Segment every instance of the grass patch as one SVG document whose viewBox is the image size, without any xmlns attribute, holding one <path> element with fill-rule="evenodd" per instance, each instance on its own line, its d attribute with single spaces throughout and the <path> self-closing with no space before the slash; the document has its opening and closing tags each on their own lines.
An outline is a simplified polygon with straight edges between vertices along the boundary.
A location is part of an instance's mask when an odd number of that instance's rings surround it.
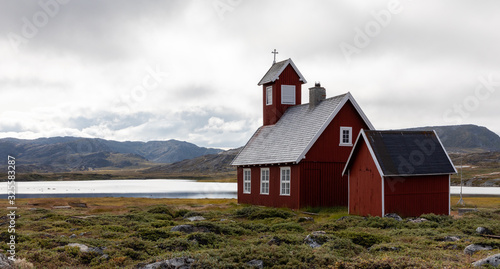
<svg viewBox="0 0 500 269">
<path fill-rule="evenodd" d="M 454 217 L 431 215 L 423 215 L 428 221 L 420 223 L 412 223 L 405 220 L 399 222 L 390 218 L 347 216 L 346 208 L 309 208 L 296 212 L 290 210 L 252 206 L 237 205 L 235 200 L 185 199 L 94 198 L 77 199 L 79 203 L 86 203 L 88 208 L 52 209 L 54 205 L 66 205 L 77 200 L 68 198 L 64 199 L 19 199 L 16 223 L 16 255 L 37 268 L 133 268 L 140 263 L 148 263 L 174 257 L 191 257 L 196 260 L 195 268 L 245 268 L 248 261 L 255 259 L 263 261 L 264 267 L 277 268 L 459 268 L 469 267 L 470 263 L 500 250 L 500 240 L 482 237 L 475 232 L 478 226 L 486 227 L 495 234 L 500 235 L 500 210 L 489 206 L 482 208 L 478 205 L 478 211 Z M 463 249 L 470 244 L 480 244 L 492 246 L 494 250 L 475 253 L 472 257 L 464 254 Z M 177 225 L 194 225 L 194 233 L 171 232 L 171 228 Z M 499 204 L 500 200 L 487 197 L 470 199 L 466 198 L 466 202 L 480 204 L 488 202 Z M 79 243 L 101 251 L 84 253 L 77 248 L 68 247 L 68 243 Z M 10 235 L 6 230 L 0 233 L 0 248 L 7 249 Z M 7 215 L 6 201 L 0 201 L 0 215 Z M 191 216 L 203 216 L 207 220 L 191 222 L 185 218 Z M 308 235 L 321 245 L 314 248 L 305 239 Z M 314 221 L 298 222 L 302 216 L 312 216 Z M 458 236 L 460 241 L 444 241 L 448 236 Z M 313 214 L 303 214 L 304 210 Z"/>
</svg>

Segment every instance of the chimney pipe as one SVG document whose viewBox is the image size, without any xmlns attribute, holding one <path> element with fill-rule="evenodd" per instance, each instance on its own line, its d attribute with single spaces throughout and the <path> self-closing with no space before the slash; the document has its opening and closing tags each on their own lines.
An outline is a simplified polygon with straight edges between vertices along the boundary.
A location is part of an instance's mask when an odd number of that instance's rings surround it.
<svg viewBox="0 0 500 269">
<path fill-rule="evenodd" d="M 319 82 L 315 82 L 315 87 L 309 88 L 309 108 L 312 109 L 316 107 L 321 101 L 325 100 L 326 96 L 326 90 L 323 86 L 322 88 Z"/>
</svg>

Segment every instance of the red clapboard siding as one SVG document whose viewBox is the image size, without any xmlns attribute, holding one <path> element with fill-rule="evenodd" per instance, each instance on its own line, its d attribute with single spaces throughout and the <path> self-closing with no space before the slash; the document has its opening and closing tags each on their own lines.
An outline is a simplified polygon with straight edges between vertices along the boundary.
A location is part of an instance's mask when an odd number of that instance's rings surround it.
<svg viewBox="0 0 500 269">
<path fill-rule="evenodd" d="M 384 181 L 385 209 L 385 213 L 396 213 L 402 216 L 419 216 L 422 214 L 431 213 L 444 215 L 448 215 L 449 211 L 449 175 L 433 175 L 429 176 L 418 176 L 396 177 L 387 177 Z"/>
<path fill-rule="evenodd" d="M 340 127 L 352 127 L 352 143 L 354 143 L 361 129 L 369 129 L 369 128 L 355 109 L 349 100 L 342 108 L 330 124 L 324 131 L 313 146 L 306 155 L 306 160 L 309 161 L 332 162 L 337 162 L 346 163 L 352 149 L 352 146 L 339 146 L 340 142 Z"/>
<path fill-rule="evenodd" d="M 243 204 L 250 204 L 274 207 L 286 207 L 294 209 L 299 209 L 299 185 L 300 169 L 298 165 L 284 165 L 282 166 L 261 166 L 249 167 L 251 170 L 251 193 L 249 194 L 243 193 L 243 167 L 238 167 L 237 171 L 238 175 L 238 203 Z M 291 167 L 291 177 L 290 196 L 280 195 L 280 167 Z M 269 168 L 269 194 L 260 194 L 260 182 L 261 168 Z"/>
<path fill-rule="evenodd" d="M 263 85 L 263 125 L 272 125 L 276 123 L 281 117 L 286 110 L 290 107 L 295 105 L 287 105 L 281 104 L 281 85 L 295 85 L 295 91 L 296 105 L 301 105 L 301 88 L 302 82 L 299 80 L 300 78 L 291 65 L 288 65 L 280 75 L 278 80 Z M 273 87 L 273 100 L 272 105 L 266 105 L 266 89 L 269 85 Z"/>
<path fill-rule="evenodd" d="M 348 194 L 347 177 L 342 177 L 342 171 L 344 167 L 345 163 L 306 162 L 308 161 L 304 161 L 300 163 L 301 167 L 301 180 L 300 207 L 312 207 L 347 206 L 348 200 Z"/>
<path fill-rule="evenodd" d="M 352 214 L 365 216 L 369 215 L 376 216 L 382 216 L 382 180 L 374 161 L 371 157 L 371 155 L 365 142 L 363 140 L 354 158 L 349 175 L 349 213 Z"/>
</svg>

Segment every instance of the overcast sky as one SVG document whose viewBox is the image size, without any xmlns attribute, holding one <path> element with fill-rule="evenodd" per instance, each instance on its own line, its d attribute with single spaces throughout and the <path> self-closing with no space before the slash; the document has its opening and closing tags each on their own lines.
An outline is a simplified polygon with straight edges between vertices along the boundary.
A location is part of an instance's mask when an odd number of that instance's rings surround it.
<svg viewBox="0 0 500 269">
<path fill-rule="evenodd" d="M 377 130 L 436 125 L 477 124 L 499 133 L 500 77 L 500 3 L 496 1 L 292 1 L 217 0 L 199 1 L 109 1 L 53 0 L 27 1 L 7 0 L 0 2 L 0 137 L 31 138 L 58 136 L 76 136 L 138 141 L 178 139 L 194 143 L 201 146 L 229 148 L 242 146 L 262 123 L 261 89 L 257 84 L 273 62 L 272 49 L 278 49 L 277 61 L 291 58 L 308 82 L 302 88 L 304 103 L 308 102 L 308 90 L 317 80 L 327 89 L 327 98 L 350 91 Z"/>
</svg>

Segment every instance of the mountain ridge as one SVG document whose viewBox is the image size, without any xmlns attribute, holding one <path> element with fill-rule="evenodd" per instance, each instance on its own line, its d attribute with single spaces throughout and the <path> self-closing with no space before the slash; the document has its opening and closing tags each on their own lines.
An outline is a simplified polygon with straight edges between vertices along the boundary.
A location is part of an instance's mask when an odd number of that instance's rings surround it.
<svg viewBox="0 0 500 269">
<path fill-rule="evenodd" d="M 6 138 L 0 139 L 0 155 L 5 156 L 10 155 L 15 156 L 19 164 L 28 171 L 74 171 L 108 167 L 115 167 L 122 168 L 126 164 L 130 166 L 138 166 L 147 162 L 158 163 L 172 163 L 209 154 L 214 154 L 224 151 L 220 149 L 200 147 L 192 143 L 172 139 L 164 141 L 150 141 L 146 142 L 134 141 L 128 141 L 122 142 L 97 138 L 67 137 L 54 137 L 50 138 L 40 138 L 31 140 L 12 138 Z"/>
<path fill-rule="evenodd" d="M 418 127 L 402 129 L 403 130 L 424 131 L 435 130 L 448 153 L 468 153 L 491 152 L 500 152 L 500 136 L 485 127 L 472 124 L 466 124 L 462 125 L 434 126 Z"/>
</svg>

